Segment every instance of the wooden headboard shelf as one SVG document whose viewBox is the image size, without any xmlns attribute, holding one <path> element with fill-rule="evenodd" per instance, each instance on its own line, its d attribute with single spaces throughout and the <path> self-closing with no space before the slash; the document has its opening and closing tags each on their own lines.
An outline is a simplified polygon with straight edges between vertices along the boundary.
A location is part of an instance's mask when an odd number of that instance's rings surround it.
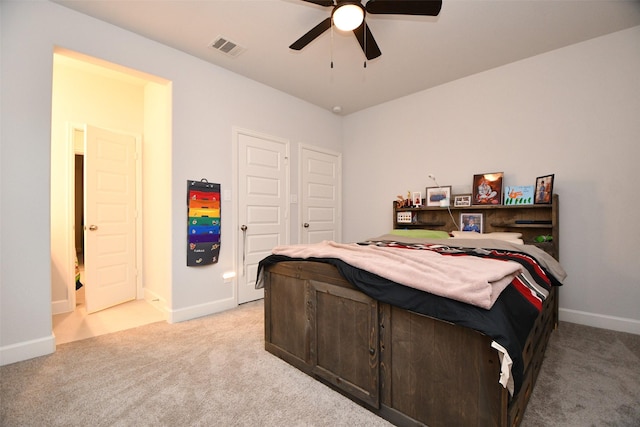
<svg viewBox="0 0 640 427">
<path fill-rule="evenodd" d="M 551 204 L 521 205 L 514 206 L 498 205 L 478 205 L 462 207 L 450 207 L 450 213 L 448 207 L 425 207 L 415 208 L 397 207 L 397 203 L 393 201 L 393 229 L 422 229 L 426 228 L 450 232 L 458 229 L 451 216 L 460 227 L 460 213 L 479 213 L 483 215 L 484 232 L 517 232 L 522 233 L 522 238 L 526 244 L 536 245 L 547 252 L 555 258 L 559 260 L 559 225 L 558 216 L 559 200 L 558 195 L 554 193 Z M 398 222 L 398 212 L 412 212 L 412 223 Z M 552 240 L 548 242 L 539 242 L 534 239 L 539 236 L 551 236 Z M 534 223 L 522 223 L 530 221 Z"/>
</svg>

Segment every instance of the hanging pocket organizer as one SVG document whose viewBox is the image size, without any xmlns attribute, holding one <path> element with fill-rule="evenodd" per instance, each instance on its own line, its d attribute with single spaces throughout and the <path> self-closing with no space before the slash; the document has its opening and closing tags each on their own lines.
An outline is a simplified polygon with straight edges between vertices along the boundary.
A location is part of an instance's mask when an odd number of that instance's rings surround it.
<svg viewBox="0 0 640 427">
<path fill-rule="evenodd" d="M 220 184 L 213 184 L 202 178 L 201 182 L 188 180 L 187 197 L 188 214 L 187 259 L 187 266 L 199 266 L 217 263 L 219 258 L 221 229 L 220 200 Z"/>
</svg>

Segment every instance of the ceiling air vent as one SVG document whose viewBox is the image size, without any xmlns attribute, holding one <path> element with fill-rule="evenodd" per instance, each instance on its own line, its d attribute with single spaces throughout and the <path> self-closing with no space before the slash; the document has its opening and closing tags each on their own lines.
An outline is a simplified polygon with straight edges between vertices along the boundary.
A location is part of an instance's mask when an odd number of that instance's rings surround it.
<svg viewBox="0 0 640 427">
<path fill-rule="evenodd" d="M 222 36 L 218 36 L 209 46 L 214 49 L 233 57 L 236 57 L 243 52 L 244 52 L 245 48 L 232 41 L 227 38 Z"/>
</svg>

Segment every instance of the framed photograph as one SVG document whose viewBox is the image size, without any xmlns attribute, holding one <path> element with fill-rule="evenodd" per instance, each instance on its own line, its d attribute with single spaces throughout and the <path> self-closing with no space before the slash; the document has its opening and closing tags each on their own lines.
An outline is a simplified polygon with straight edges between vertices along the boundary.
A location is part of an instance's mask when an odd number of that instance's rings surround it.
<svg viewBox="0 0 640 427">
<path fill-rule="evenodd" d="M 420 192 L 413 192 L 412 195 L 412 206 L 417 207 L 423 206 L 422 205 L 422 193 Z"/>
<path fill-rule="evenodd" d="M 551 204 L 552 202 L 554 174 L 543 176 L 536 178 L 535 191 L 535 195 L 534 204 Z"/>
<path fill-rule="evenodd" d="M 502 203 L 503 181 L 503 172 L 497 172 L 495 173 L 489 173 L 474 175 L 473 182 L 473 192 L 472 205 L 499 205 Z"/>
<path fill-rule="evenodd" d="M 472 195 L 470 194 L 463 194 L 459 195 L 454 195 L 454 207 L 462 207 L 471 206 L 471 201 Z"/>
<path fill-rule="evenodd" d="M 461 213 L 460 216 L 460 231 L 469 231 L 481 233 L 483 232 L 483 214 L 479 213 Z"/>
<path fill-rule="evenodd" d="M 528 186 L 504 186 L 504 205 L 530 205 L 534 204 L 534 185 Z"/>
<path fill-rule="evenodd" d="M 451 186 L 446 186 L 444 187 L 441 186 L 437 187 L 426 187 L 426 205 L 432 207 L 446 207 L 450 206 L 451 194 Z"/>
</svg>

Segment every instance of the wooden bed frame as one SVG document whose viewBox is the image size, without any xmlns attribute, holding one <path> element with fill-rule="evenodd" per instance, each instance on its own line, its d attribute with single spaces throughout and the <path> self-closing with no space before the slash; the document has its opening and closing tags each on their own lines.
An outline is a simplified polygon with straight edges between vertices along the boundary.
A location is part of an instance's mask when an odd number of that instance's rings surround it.
<svg viewBox="0 0 640 427">
<path fill-rule="evenodd" d="M 332 265 L 306 261 L 286 261 L 267 267 L 263 273 L 265 296 L 265 349 L 306 373 L 325 383 L 380 416 L 397 425 L 459 426 L 515 426 L 519 425 L 540 369 L 549 337 L 557 322 L 557 291 L 555 287 L 547 299 L 527 341 L 524 352 L 525 376 L 520 392 L 511 400 L 507 390 L 499 384 L 500 364 L 498 352 L 490 346 L 493 339 L 477 331 L 409 311 L 372 299 L 347 282 Z"/>
<path fill-rule="evenodd" d="M 469 328 L 419 314 L 372 299 L 345 280 L 333 265 L 306 261 L 284 261 L 267 267 L 263 273 L 265 296 L 265 349 L 333 388 L 380 416 L 397 425 L 458 426 L 490 426 L 511 427 L 519 425 L 538 375 L 549 338 L 558 321 L 558 288 L 553 288 L 534 324 L 523 351 L 524 377 L 520 390 L 512 399 L 499 381 L 501 364 L 498 351 L 491 347 L 492 338 Z M 558 196 L 554 195 L 552 205 L 498 206 L 455 208 L 457 213 L 479 209 L 485 215 L 486 231 L 521 231 L 526 244 L 535 244 L 558 259 Z M 448 210 L 440 208 L 406 208 L 417 217 L 413 227 L 451 229 Z M 541 233 L 553 235 L 552 242 L 537 243 L 533 237 Z M 394 228 L 399 209 L 394 208 Z M 545 220 L 533 224 L 523 220 Z"/>
</svg>

